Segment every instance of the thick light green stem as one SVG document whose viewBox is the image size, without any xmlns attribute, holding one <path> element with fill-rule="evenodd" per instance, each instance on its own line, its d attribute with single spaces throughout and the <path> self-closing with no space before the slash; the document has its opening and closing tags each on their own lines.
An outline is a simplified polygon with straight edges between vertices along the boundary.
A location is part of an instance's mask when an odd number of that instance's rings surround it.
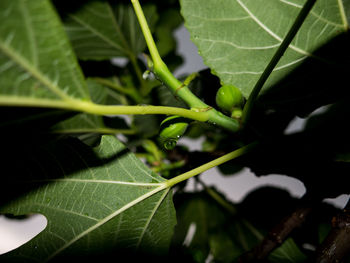
<svg viewBox="0 0 350 263">
<path fill-rule="evenodd" d="M 212 123 L 229 130 L 235 132 L 239 130 L 240 126 L 237 120 L 235 120 L 221 113 L 213 108 L 209 106 L 192 93 L 188 87 L 188 86 L 178 80 L 174 76 L 170 71 L 160 56 L 143 12 L 138 0 L 131 0 L 135 10 L 136 15 L 138 19 L 152 59 L 153 67 L 153 71 L 159 80 L 172 90 L 175 96 L 180 98 L 193 110 L 199 112 L 208 112 L 209 117 L 208 122 Z"/>
<path fill-rule="evenodd" d="M 96 104 L 90 101 L 83 101 L 76 99 L 56 100 L 22 97 L 0 96 L 0 105 L 3 106 L 37 107 L 46 108 L 54 108 L 81 112 L 98 115 L 140 115 L 153 114 L 176 115 L 203 122 L 208 121 L 209 115 L 207 112 L 197 112 L 190 110 L 176 107 L 156 106 L 149 105 L 141 106 L 126 106 L 102 105 Z"/>
<path fill-rule="evenodd" d="M 103 128 L 88 128 L 68 129 L 59 129 L 51 131 L 54 133 L 63 134 L 72 134 L 87 133 L 106 134 L 125 134 L 127 135 L 136 134 L 136 131 L 131 129 L 119 129 L 107 128 L 101 127 Z"/>
<path fill-rule="evenodd" d="M 99 115 L 146 115 L 155 114 L 172 115 L 176 115 L 195 120 L 203 122 L 207 121 L 209 117 L 206 112 L 197 112 L 190 110 L 182 108 L 175 107 L 157 106 L 148 105 L 136 106 L 124 106 L 104 105 L 100 105 L 89 102 L 80 102 L 75 104 L 74 108 L 79 111 Z"/>
<path fill-rule="evenodd" d="M 166 182 L 167 186 L 170 187 L 175 185 L 179 183 L 206 171 L 210 169 L 240 156 L 249 152 L 254 149 L 257 145 L 257 141 L 252 143 L 247 145 L 243 147 L 233 151 L 225 155 L 205 164 L 187 172 L 171 179 Z"/>
</svg>

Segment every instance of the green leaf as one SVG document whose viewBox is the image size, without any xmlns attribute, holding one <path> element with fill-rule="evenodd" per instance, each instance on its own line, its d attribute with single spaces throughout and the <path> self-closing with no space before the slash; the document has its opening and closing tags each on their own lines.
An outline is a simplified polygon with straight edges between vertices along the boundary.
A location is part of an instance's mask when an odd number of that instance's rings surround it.
<svg viewBox="0 0 350 263">
<path fill-rule="evenodd" d="M 270 262 L 283 263 L 298 263 L 305 262 L 307 258 L 305 254 L 304 255 L 295 243 L 293 239 L 289 238 L 279 247 L 272 252 L 269 256 L 269 258 Z"/>
<path fill-rule="evenodd" d="M 248 97 L 258 79 L 290 28 L 305 1 L 276 1 L 270 0 L 266 1 L 240 0 L 235 1 L 225 0 L 211 0 L 203 2 L 198 0 L 181 0 L 182 13 L 185 19 L 186 25 L 191 34 L 192 40 L 197 46 L 204 60 L 205 64 L 211 68 L 215 74 L 219 76 L 223 84 L 231 84 L 240 88 L 244 96 Z M 334 37 L 348 30 L 348 23 L 350 6 L 347 1 L 327 0 L 319 0 L 315 5 L 288 49 L 274 70 L 266 84 L 265 88 L 274 84 L 288 74 L 307 58 L 330 61 L 322 57 L 315 56 L 313 52 Z"/>
<path fill-rule="evenodd" d="M 175 248 L 187 249 L 189 254 L 194 258 L 194 262 L 204 262 L 210 252 L 209 239 L 212 232 L 216 233 L 221 224 L 225 223 L 225 215 L 217 204 L 211 200 L 204 192 L 191 194 L 187 193 L 177 196 L 176 197 L 175 202 L 178 222 L 173 239 L 172 244 Z M 190 236 L 191 232 L 191 227 L 193 236 Z"/>
<path fill-rule="evenodd" d="M 0 18 L 1 22 L 0 33 L 0 81 L 1 85 L 0 96 L 0 104 L 10 104 L 22 105 L 24 100 L 27 104 L 40 104 L 40 101 L 52 102 L 65 100 L 67 103 L 73 99 L 85 100 L 89 100 L 89 96 L 82 72 L 78 64 L 63 28 L 57 15 L 49 1 L 45 0 L 32 1 L 10 0 L 3 0 L 0 4 Z"/>
<path fill-rule="evenodd" d="M 76 52 L 79 58 L 84 59 L 91 59 L 96 60 L 109 59 L 113 57 L 134 57 L 145 49 L 146 44 L 136 17 L 131 5 L 121 5 L 123 4 L 113 5 L 105 1 L 98 1 L 94 0 L 86 3 L 74 12 L 68 14 L 68 18 L 65 21 L 65 28 Z M 144 6 L 144 11 L 150 25 L 153 26 L 158 17 L 154 5 Z"/>
<path fill-rule="evenodd" d="M 8 202 L 1 206 L 0 212 L 18 215 L 32 213 L 40 213 L 46 216 L 48 223 L 46 229 L 33 239 L 21 247 L 3 256 L 2 260 L 9 259 L 20 262 L 38 262 L 69 256 L 86 256 L 119 251 L 137 251 L 149 254 L 160 254 L 166 252 L 170 241 L 176 220 L 171 194 L 164 184 L 165 180 L 152 172 L 113 136 L 103 136 L 101 144 L 97 148 L 93 149 L 82 144 L 78 140 L 55 141 L 52 145 L 37 147 L 35 151 L 31 150 L 31 155 L 26 155 L 26 159 L 22 160 L 22 166 L 13 167 L 10 182 L 3 186 L 3 190 L 16 189 L 18 194 L 22 186 L 29 191 L 24 195 L 18 195 L 16 199 Z"/>
<path fill-rule="evenodd" d="M 209 241 L 210 243 L 211 252 L 214 258 L 215 258 L 215 262 L 234 262 L 234 259 L 238 258 L 241 254 L 242 250 L 235 245 L 233 241 L 230 237 L 228 233 L 222 230 L 220 231 L 212 234 Z"/>
<path fill-rule="evenodd" d="M 175 229 L 175 233 L 172 242 L 173 253 L 191 254 L 196 261 L 194 262 L 204 262 L 209 253 L 214 257 L 215 262 L 231 262 L 243 253 L 254 247 L 262 238 L 261 232 L 253 226 L 240 214 L 232 211 L 237 208 L 232 203 L 231 212 L 225 211 L 221 205 L 205 192 L 199 192 L 191 194 L 187 193 L 175 195 L 174 199 L 177 213 L 178 224 Z"/>
</svg>

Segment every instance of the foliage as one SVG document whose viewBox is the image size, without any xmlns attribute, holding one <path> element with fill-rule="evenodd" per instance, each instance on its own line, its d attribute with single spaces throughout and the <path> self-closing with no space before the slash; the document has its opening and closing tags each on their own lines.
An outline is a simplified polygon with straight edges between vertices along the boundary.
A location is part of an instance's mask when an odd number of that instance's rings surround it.
<svg viewBox="0 0 350 263">
<path fill-rule="evenodd" d="M 350 247 L 342 235 L 334 235 L 330 219 L 338 214 L 337 221 L 348 220 L 350 207 L 342 211 L 323 203 L 322 199 L 348 194 L 347 177 L 350 169 L 348 127 L 350 94 L 348 89 L 350 65 L 349 42 L 350 2 L 343 0 L 295 0 L 291 1 L 215 0 L 157 0 L 141 1 L 142 10 L 138 1 L 109 0 L 68 1 L 56 0 L 0 0 L 0 100 L 2 148 L 1 169 L 0 213 L 15 217 L 37 213 L 45 215 L 49 224 L 40 234 L 19 248 L 0 256 L 0 262 L 40 262 L 70 260 L 104 260 L 127 257 L 129 261 L 151 260 L 163 262 L 185 261 L 190 262 L 305 262 L 316 258 L 319 262 L 328 256 L 323 254 L 336 238 L 339 249 L 330 252 L 335 260 L 346 260 Z M 190 194 L 185 188 L 186 180 L 216 166 L 228 177 L 247 167 L 258 176 L 281 174 L 297 178 L 305 184 L 307 192 L 302 199 L 291 198 L 285 191 L 274 188 L 262 188 L 249 193 L 242 202 L 233 204 L 221 192 L 206 185 L 198 175 L 194 182 L 199 190 Z M 176 79 L 171 72 L 183 63 L 177 52 L 173 32 L 184 22 L 208 69 Z M 232 105 L 221 113 L 215 99 L 220 86 L 238 87 L 244 98 L 239 100 L 244 109 L 231 118 Z M 202 151 L 191 151 L 180 144 L 175 145 L 180 136 L 191 138 L 204 137 Z M 295 117 L 306 118 L 304 130 L 286 135 L 285 130 Z M 173 140 L 170 147 L 165 147 L 164 138 Z M 321 106 L 324 110 L 320 114 L 311 114 Z M 293 220 L 300 213 L 299 220 Z"/>
</svg>

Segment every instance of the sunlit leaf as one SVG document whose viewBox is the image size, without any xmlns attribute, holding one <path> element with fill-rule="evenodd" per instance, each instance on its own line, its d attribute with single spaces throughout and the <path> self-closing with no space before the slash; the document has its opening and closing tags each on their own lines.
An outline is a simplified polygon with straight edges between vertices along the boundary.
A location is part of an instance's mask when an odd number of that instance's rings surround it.
<svg viewBox="0 0 350 263">
<path fill-rule="evenodd" d="M 1 22 L 0 33 L 0 81 L 1 85 L 0 94 L 0 104 L 11 104 L 21 105 L 24 99 L 27 104 L 40 104 L 42 100 L 57 101 L 63 101 L 67 103 L 71 99 L 89 100 L 89 94 L 81 71 L 67 37 L 56 13 L 49 1 L 45 0 L 32 1 L 10 0 L 4 0 L 0 2 L 0 18 Z"/>
<path fill-rule="evenodd" d="M 46 216 L 48 223 L 47 228 L 27 244 L 3 256 L 0 261 L 9 259 L 21 262 L 40 262 L 66 256 L 87 256 L 91 254 L 107 253 L 112 250 L 139 251 L 148 254 L 161 254 L 167 251 L 175 222 L 175 216 L 171 196 L 168 189 L 163 186 L 164 179 L 153 173 L 114 137 L 110 136 L 104 136 L 100 145 L 96 148 L 92 149 L 74 140 L 61 141 L 57 144 L 43 146 L 32 152 L 32 156 L 28 156 L 26 160 L 22 160 L 25 167 L 19 166 L 13 170 L 13 175 L 1 189 L 8 190 L 13 188 L 20 192 L 22 185 L 27 191 L 24 196 L 19 196 L 1 206 L 0 212 L 18 215 L 33 213 L 40 213 Z"/>
</svg>

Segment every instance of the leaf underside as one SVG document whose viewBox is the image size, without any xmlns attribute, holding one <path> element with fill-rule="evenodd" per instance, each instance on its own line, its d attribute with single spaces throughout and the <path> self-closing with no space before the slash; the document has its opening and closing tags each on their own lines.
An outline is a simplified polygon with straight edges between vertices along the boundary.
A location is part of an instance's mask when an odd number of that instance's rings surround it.
<svg viewBox="0 0 350 263">
<path fill-rule="evenodd" d="M 266 1 L 240 0 L 233 1 L 229 0 L 210 0 L 205 2 L 198 0 L 181 0 L 182 13 L 185 19 L 185 24 L 191 35 L 191 39 L 196 45 L 207 66 L 220 78 L 222 83 L 235 85 L 241 89 L 245 97 L 249 96 L 255 84 L 295 20 L 305 1 L 300 0 L 288 1 L 278 1 L 270 0 Z M 346 2 L 338 1 L 321 0 L 317 2 L 288 49 L 276 67 L 265 85 L 265 89 L 280 80 L 308 58 L 323 60 L 323 58 L 313 56 L 314 51 L 334 37 L 348 30 L 348 22 L 346 16 L 349 6 Z"/>
<path fill-rule="evenodd" d="M 50 100 L 68 100 L 69 98 L 89 100 L 89 95 L 85 81 L 67 37 L 57 15 L 54 10 L 49 1 L 43 0 L 33 1 L 5 0 L 0 2 L 0 19 L 2 22 L 0 30 L 0 81 L 1 85 L 0 94 L 1 103 L 7 104 L 9 99 L 14 101 L 20 98 L 24 98 L 28 101 L 37 101 L 41 99 Z"/>
<path fill-rule="evenodd" d="M 123 57 L 132 58 L 136 56 L 145 49 L 146 45 L 134 11 L 130 5 L 111 5 L 111 3 L 99 1 L 90 1 L 85 4 L 74 13 L 69 13 L 64 22 L 67 33 L 77 54 L 80 59 L 90 59 L 95 60 L 110 59 L 114 57 Z M 144 11 L 151 28 L 157 19 L 155 6 L 145 6 Z"/>
<path fill-rule="evenodd" d="M 4 255 L 1 259 L 9 259 L 20 262 L 25 258 L 30 262 L 41 262 L 63 256 L 86 255 L 121 249 L 143 252 L 150 254 L 161 254 L 167 251 L 175 222 L 175 214 L 169 189 L 165 189 L 161 183 L 165 180 L 153 173 L 138 159 L 131 153 L 114 136 L 103 136 L 100 146 L 92 149 L 76 140 L 59 141 L 59 145 L 45 147 L 37 150 L 38 154 L 31 153 L 23 164 L 19 164 L 12 169 L 11 180 L 3 187 L 2 191 L 24 187 L 28 190 L 25 194 L 1 206 L 0 212 L 18 215 L 22 214 L 39 213 L 45 215 L 48 221 L 46 229 L 29 242 L 17 249 Z M 23 171 L 18 171 L 19 167 L 24 167 Z"/>
</svg>

